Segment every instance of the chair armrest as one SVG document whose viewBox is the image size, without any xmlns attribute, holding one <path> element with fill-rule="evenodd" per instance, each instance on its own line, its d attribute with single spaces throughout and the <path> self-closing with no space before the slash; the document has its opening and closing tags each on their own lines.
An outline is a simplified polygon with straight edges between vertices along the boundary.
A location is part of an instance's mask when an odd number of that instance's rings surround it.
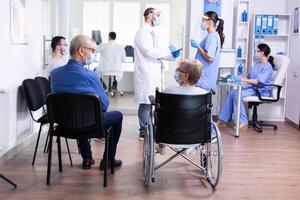
<svg viewBox="0 0 300 200">
<path fill-rule="evenodd" d="M 255 90 L 259 100 L 265 102 L 277 102 L 280 98 L 280 94 L 282 86 L 278 85 L 270 84 L 266 84 L 263 86 L 268 86 L 277 87 L 277 92 L 276 99 L 272 99 L 274 100 L 263 98 L 263 97 L 257 87 L 253 89 Z"/>
</svg>

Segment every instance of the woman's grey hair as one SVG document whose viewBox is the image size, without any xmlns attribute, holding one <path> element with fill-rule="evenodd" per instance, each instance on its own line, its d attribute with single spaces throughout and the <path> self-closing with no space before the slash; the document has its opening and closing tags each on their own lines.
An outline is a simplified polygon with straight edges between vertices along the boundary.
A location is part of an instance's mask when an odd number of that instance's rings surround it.
<svg viewBox="0 0 300 200">
<path fill-rule="evenodd" d="M 88 36 L 82 35 L 78 35 L 76 36 L 71 40 L 70 45 L 70 55 L 71 57 L 75 55 L 75 54 L 81 46 L 82 47 L 87 47 L 89 43 L 91 40 Z"/>
</svg>

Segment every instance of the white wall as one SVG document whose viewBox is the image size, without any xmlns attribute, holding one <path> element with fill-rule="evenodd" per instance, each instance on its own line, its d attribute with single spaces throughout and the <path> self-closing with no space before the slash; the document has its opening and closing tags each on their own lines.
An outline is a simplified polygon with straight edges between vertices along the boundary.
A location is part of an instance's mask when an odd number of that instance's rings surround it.
<svg viewBox="0 0 300 200">
<path fill-rule="evenodd" d="M 203 0 L 189 0 L 190 5 L 189 6 L 188 12 L 189 26 L 187 30 L 187 40 L 188 42 L 190 38 L 196 39 L 195 40 L 200 42 L 203 38 L 203 36 L 200 31 L 201 18 L 203 15 Z M 223 46 L 223 48 L 232 48 L 233 30 L 234 26 L 233 21 L 234 23 L 234 8 L 235 0 L 226 0 L 226 4 L 224 0 L 223 0 L 222 4 L 221 15 L 221 16 L 224 20 L 224 26 L 225 42 Z M 192 49 L 188 43 L 186 47 L 187 52 L 186 53 L 188 58 L 194 58 L 196 51 L 193 47 Z"/>
<path fill-rule="evenodd" d="M 42 53 L 42 41 L 41 10 L 41 0 L 33 0 L 27 1 L 28 11 L 28 45 L 12 45 L 10 39 L 10 0 L 1 0 L 0 13 L 1 13 L 0 24 L 1 24 L 0 41 L 1 46 L 0 51 L 1 58 L 0 77 L 0 89 L 4 89 L 9 93 L 0 94 L 0 149 L 5 147 L 4 151 L 0 151 L 0 156 L 7 151 L 36 131 L 36 126 L 33 127 L 32 122 L 26 108 L 21 94 L 18 88 L 24 79 L 36 76 L 41 73 Z"/>
</svg>

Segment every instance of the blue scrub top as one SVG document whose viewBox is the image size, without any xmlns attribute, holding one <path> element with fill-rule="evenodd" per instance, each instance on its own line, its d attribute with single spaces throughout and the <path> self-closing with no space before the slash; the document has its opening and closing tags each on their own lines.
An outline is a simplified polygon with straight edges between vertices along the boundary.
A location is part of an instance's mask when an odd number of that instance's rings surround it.
<svg viewBox="0 0 300 200">
<path fill-rule="evenodd" d="M 272 77 L 273 69 L 271 64 L 267 61 L 266 62 L 260 63 L 260 62 L 255 64 L 251 69 L 250 73 L 248 74 L 248 78 L 251 79 L 256 79 L 259 83 L 259 90 L 263 97 L 264 96 L 270 96 L 271 94 L 272 87 L 270 86 L 266 86 L 264 85 L 272 84 Z M 250 86 L 250 88 L 253 88 L 257 86 L 252 85 L 254 86 Z"/>
<path fill-rule="evenodd" d="M 220 39 L 218 32 L 211 32 L 204 38 L 200 44 L 200 47 L 206 52 L 209 57 L 213 58 L 213 61 L 211 62 L 208 61 L 197 51 L 195 58 L 200 61 L 203 65 L 202 74 L 196 86 L 202 88 L 206 90 L 210 90 L 215 88 L 216 86 L 218 76 L 218 72 L 220 61 L 221 42 Z"/>
</svg>

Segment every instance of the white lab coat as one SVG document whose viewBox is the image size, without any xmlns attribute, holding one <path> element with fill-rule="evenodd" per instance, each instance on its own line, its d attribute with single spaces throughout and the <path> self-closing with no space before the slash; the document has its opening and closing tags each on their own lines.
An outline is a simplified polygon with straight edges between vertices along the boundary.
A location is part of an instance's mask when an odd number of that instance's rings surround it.
<svg viewBox="0 0 300 200">
<path fill-rule="evenodd" d="M 149 97 L 151 95 L 155 95 L 155 91 L 157 87 L 161 89 L 163 78 L 163 73 L 161 63 L 158 59 L 170 60 L 174 60 L 171 54 L 169 49 L 167 47 L 163 48 L 158 48 L 157 42 L 153 33 L 153 28 L 149 24 L 145 23 L 137 32 L 135 36 L 134 47 L 134 91 L 135 101 L 140 104 L 150 104 Z"/>
<path fill-rule="evenodd" d="M 126 56 L 124 47 L 116 43 L 116 42 L 112 40 L 107 43 L 102 43 L 95 51 L 100 53 L 100 57 L 99 66 L 102 69 L 103 75 L 116 75 L 117 79 L 117 81 L 121 81 L 123 74 L 123 68 L 122 63 L 126 61 Z"/>
</svg>

